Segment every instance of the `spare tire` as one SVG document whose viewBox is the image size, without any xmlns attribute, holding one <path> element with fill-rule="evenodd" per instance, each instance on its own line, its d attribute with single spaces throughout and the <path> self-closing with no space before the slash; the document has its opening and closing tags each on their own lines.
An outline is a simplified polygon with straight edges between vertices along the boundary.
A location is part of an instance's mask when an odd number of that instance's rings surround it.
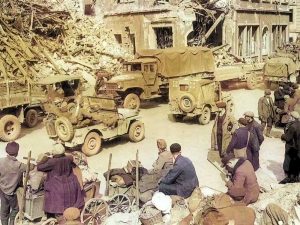
<svg viewBox="0 0 300 225">
<path fill-rule="evenodd" d="M 32 128 L 36 126 L 38 122 L 38 113 L 36 109 L 29 109 L 25 114 L 25 125 L 30 128 Z"/>
<path fill-rule="evenodd" d="M 0 139 L 4 141 L 11 141 L 16 140 L 19 136 L 21 132 L 21 124 L 17 117 L 13 115 L 4 115 L 0 120 Z"/>
<path fill-rule="evenodd" d="M 195 106 L 196 106 L 195 104 L 195 100 L 194 96 L 190 95 L 192 94 L 186 93 L 185 94 L 181 96 L 179 103 L 179 106 L 181 110 L 187 113 L 188 113 L 194 110 Z"/>
<path fill-rule="evenodd" d="M 68 118 L 64 117 L 59 117 L 55 122 L 55 129 L 56 133 L 61 140 L 66 142 L 71 140 L 73 138 L 74 134 L 74 129 L 72 125 L 72 124 Z"/>
</svg>

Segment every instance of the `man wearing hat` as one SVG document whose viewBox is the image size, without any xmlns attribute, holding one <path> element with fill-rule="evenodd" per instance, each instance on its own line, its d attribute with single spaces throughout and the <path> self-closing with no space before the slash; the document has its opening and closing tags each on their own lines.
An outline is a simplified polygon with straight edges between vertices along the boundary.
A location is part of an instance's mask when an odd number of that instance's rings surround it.
<svg viewBox="0 0 300 225">
<path fill-rule="evenodd" d="M 231 153 L 231 157 L 227 157 L 227 161 L 222 161 L 226 164 L 226 168 L 231 175 L 232 175 L 232 179 L 227 181 L 226 185 L 228 188 L 227 194 L 231 196 L 235 201 L 241 201 L 247 205 L 256 202 L 258 199 L 260 189 L 258 184 L 256 175 L 252 165 L 249 161 L 243 158 L 235 158 Z"/>
<path fill-rule="evenodd" d="M 217 102 L 216 105 L 219 109 L 219 111 L 215 119 L 215 121 L 212 129 L 211 140 L 211 149 L 214 150 L 218 150 L 219 152 L 220 157 L 223 157 L 228 146 L 231 140 L 233 132 L 239 127 L 236 120 L 232 114 L 227 110 L 227 106 L 225 102 Z"/>
<path fill-rule="evenodd" d="M 44 187 L 46 191 L 45 194 L 44 211 L 51 217 L 63 214 L 64 210 L 70 207 L 82 208 L 84 205 L 84 193 L 77 178 L 73 172 L 73 167 L 76 167 L 73 163 L 73 156 L 65 156 L 65 147 L 61 144 L 56 144 L 53 149 L 52 153 L 53 157 L 51 158 L 46 157 L 38 163 L 37 168 L 40 171 L 47 173 L 47 177 L 45 182 Z"/>
<path fill-rule="evenodd" d="M 181 146 L 177 143 L 175 143 L 170 146 L 170 150 L 173 156 L 174 162 L 173 168 L 170 170 L 166 176 L 162 178 L 159 184 L 159 191 L 167 195 L 177 195 L 186 198 L 190 196 L 195 188 L 200 185 L 197 176 L 194 166 L 190 159 L 181 155 Z"/>
<path fill-rule="evenodd" d="M 282 140 L 286 142 L 285 145 L 285 156 L 283 164 L 283 169 L 286 175 L 286 178 L 279 183 L 299 182 L 300 162 L 300 120 L 299 122 L 300 117 L 299 113 L 295 111 L 294 111 L 290 113 L 290 118 L 285 130 L 284 134 L 281 137 Z"/>
<path fill-rule="evenodd" d="M 14 225 L 14 220 L 19 210 L 17 198 L 16 191 L 22 181 L 22 176 L 26 169 L 26 164 L 19 162 L 16 158 L 18 155 L 19 148 L 19 144 L 15 142 L 9 142 L 6 147 L 6 151 L 8 155 L 4 158 L 0 158 L 0 187 L 1 209 L 0 215 L 1 217 L 1 221 L 2 225 L 9 225 L 7 224 Z"/>
<path fill-rule="evenodd" d="M 271 131 L 273 123 L 275 119 L 275 110 L 273 101 L 271 97 L 271 91 L 270 89 L 266 89 L 264 93 L 264 96 L 259 99 L 258 104 L 258 112 L 259 118 L 261 122 L 262 128 L 262 130 L 263 132 L 267 124 L 266 136 L 268 137 L 272 137 L 271 135 Z"/>
<path fill-rule="evenodd" d="M 244 113 L 244 117 L 247 121 L 248 123 L 247 127 L 248 129 L 251 133 L 253 138 L 252 147 L 252 161 L 250 158 L 250 160 L 252 163 L 255 170 L 256 170 L 260 167 L 259 160 L 259 153 L 260 147 L 264 140 L 264 138 L 261 126 L 254 118 L 254 113 L 250 111 L 248 111 Z"/>
</svg>

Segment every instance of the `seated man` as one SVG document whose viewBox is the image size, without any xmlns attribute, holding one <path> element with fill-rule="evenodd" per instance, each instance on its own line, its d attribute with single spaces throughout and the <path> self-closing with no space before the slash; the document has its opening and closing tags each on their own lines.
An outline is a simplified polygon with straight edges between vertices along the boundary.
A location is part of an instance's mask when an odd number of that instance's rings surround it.
<svg viewBox="0 0 300 225">
<path fill-rule="evenodd" d="M 173 157 L 171 153 L 172 152 L 167 151 L 167 144 L 165 140 L 163 139 L 157 139 L 158 156 L 157 160 L 153 163 L 153 169 L 149 171 L 150 174 L 157 173 L 161 173 L 163 169 L 168 171 L 171 167 L 172 169 L 173 161 Z"/>
<path fill-rule="evenodd" d="M 259 194 L 259 186 L 257 180 L 257 178 L 252 165 L 249 161 L 243 158 L 235 158 L 228 156 L 227 163 L 225 161 L 227 171 L 232 174 L 232 179 L 228 181 L 226 185 L 228 188 L 228 193 L 234 200 L 243 202 L 247 205 L 256 202 L 258 198 Z"/>
<path fill-rule="evenodd" d="M 181 146 L 177 143 L 175 143 L 170 146 L 170 150 L 172 154 L 174 159 L 174 163 L 173 167 L 164 178 L 160 181 L 159 187 L 159 191 L 167 195 L 177 195 L 186 198 L 190 196 L 194 190 L 199 184 L 195 169 L 191 160 L 181 155 Z"/>
</svg>

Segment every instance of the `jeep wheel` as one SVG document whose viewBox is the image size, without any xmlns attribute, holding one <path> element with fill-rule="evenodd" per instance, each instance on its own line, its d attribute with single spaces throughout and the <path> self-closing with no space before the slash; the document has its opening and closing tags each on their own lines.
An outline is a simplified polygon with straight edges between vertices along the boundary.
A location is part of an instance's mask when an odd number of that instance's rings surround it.
<svg viewBox="0 0 300 225">
<path fill-rule="evenodd" d="M 138 142 L 144 139 L 145 131 L 144 124 L 140 121 L 136 121 L 132 123 L 129 129 L 128 136 L 129 134 L 129 140 L 133 142 Z"/>
<path fill-rule="evenodd" d="M 26 112 L 25 119 L 25 125 L 30 128 L 35 127 L 37 125 L 38 121 L 38 113 L 36 109 L 30 109 Z"/>
<path fill-rule="evenodd" d="M 66 142 L 72 139 L 74 135 L 74 130 L 72 125 L 70 121 L 70 120 L 65 117 L 59 117 L 55 122 L 55 129 L 58 136 L 61 140 Z"/>
<path fill-rule="evenodd" d="M 195 106 L 195 98 L 190 94 L 184 94 L 180 99 L 179 104 L 179 108 L 180 106 L 181 110 L 187 113 L 188 113 L 194 110 Z"/>
<path fill-rule="evenodd" d="M 248 76 L 246 81 L 247 87 L 247 88 L 251 90 L 256 88 L 257 86 L 257 78 L 255 74 L 249 74 L 249 76 Z"/>
<path fill-rule="evenodd" d="M 102 139 L 100 135 L 96 132 L 90 132 L 86 137 L 84 141 L 84 143 L 82 147 L 82 151 L 85 155 L 90 156 L 96 155 L 96 154 L 100 152 L 102 144 Z"/>
<path fill-rule="evenodd" d="M 199 123 L 203 125 L 208 124 L 210 122 L 211 116 L 211 110 L 210 108 L 206 106 L 205 108 L 204 106 L 204 108 L 201 115 L 199 117 Z"/>
<path fill-rule="evenodd" d="M 16 140 L 19 136 L 21 132 L 21 124 L 17 117 L 13 115 L 4 115 L 0 120 L 0 139 L 4 141 L 11 141 Z"/>
<path fill-rule="evenodd" d="M 123 103 L 124 108 L 133 109 L 139 109 L 140 105 L 140 100 L 139 96 L 133 93 L 131 93 L 127 95 L 124 100 L 124 105 Z"/>
</svg>

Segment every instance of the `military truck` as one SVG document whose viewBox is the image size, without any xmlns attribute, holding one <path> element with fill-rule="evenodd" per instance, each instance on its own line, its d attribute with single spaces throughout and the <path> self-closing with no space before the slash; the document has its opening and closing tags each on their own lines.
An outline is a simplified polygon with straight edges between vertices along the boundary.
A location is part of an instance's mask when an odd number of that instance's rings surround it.
<svg viewBox="0 0 300 225">
<path fill-rule="evenodd" d="M 209 79 L 204 79 L 196 77 L 187 77 L 174 79 L 170 82 L 169 94 L 169 98 L 170 114 L 172 120 L 178 121 L 184 117 L 196 117 L 200 124 L 204 125 L 209 123 L 212 115 L 218 111 L 216 104 L 217 101 L 222 101 L 226 102 L 229 108 L 228 110 L 232 111 L 234 106 L 230 95 L 222 92 L 220 83 Z"/>
<path fill-rule="evenodd" d="M 152 49 L 138 51 L 136 59 L 123 63 L 123 70 L 121 75 L 114 76 L 110 80 L 106 82 L 102 89 L 111 95 L 114 91 L 123 101 L 124 108 L 138 109 L 140 105 L 140 100 L 152 99 L 163 96 L 168 97 L 168 92 L 169 80 L 173 78 L 194 75 L 198 75 L 205 78 L 214 78 L 214 58 L 210 49 L 201 47 L 188 47 L 184 48 Z"/>
<path fill-rule="evenodd" d="M 299 46 L 295 46 L 291 49 L 286 46 L 270 57 L 266 62 L 263 69 L 264 81 L 266 87 L 274 89 L 277 84 L 281 82 L 287 82 L 300 83 L 300 48 Z"/>
<path fill-rule="evenodd" d="M 144 138 L 145 132 L 144 124 L 140 121 L 140 117 L 137 110 L 122 108 L 117 108 L 116 104 L 114 99 L 109 97 L 89 96 L 78 96 L 76 99 L 76 105 L 75 110 L 69 111 L 63 111 L 54 104 L 46 104 L 45 108 L 48 114 L 45 120 L 46 128 L 49 137 L 64 144 L 66 146 L 72 148 L 79 145 L 82 145 L 82 152 L 89 156 L 97 154 L 101 149 L 102 145 L 102 141 L 110 140 L 127 134 L 131 142 L 139 142 Z"/>
</svg>

